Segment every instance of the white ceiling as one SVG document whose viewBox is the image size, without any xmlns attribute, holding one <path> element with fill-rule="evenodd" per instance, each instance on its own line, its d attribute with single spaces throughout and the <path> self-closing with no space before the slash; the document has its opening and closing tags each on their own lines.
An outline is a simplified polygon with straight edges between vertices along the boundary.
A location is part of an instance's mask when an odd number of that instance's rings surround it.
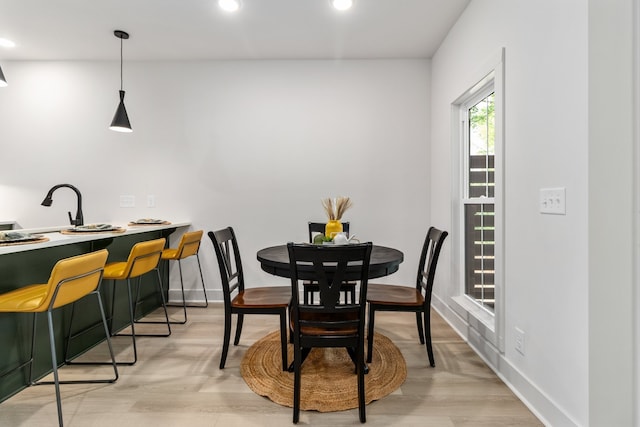
<svg viewBox="0 0 640 427">
<path fill-rule="evenodd" d="M 234 14 L 225 13 L 217 7 L 217 0 L 0 0 L 0 38 L 9 38 L 17 44 L 13 49 L 0 48 L 0 60 L 119 60 L 119 41 L 112 33 L 117 29 L 129 32 L 132 38 L 124 41 L 124 60 L 249 59 L 424 58 L 431 57 L 470 0 L 356 0 L 354 8 L 346 12 L 337 12 L 329 4 L 329 0 L 242 0 L 242 9 Z"/>
</svg>

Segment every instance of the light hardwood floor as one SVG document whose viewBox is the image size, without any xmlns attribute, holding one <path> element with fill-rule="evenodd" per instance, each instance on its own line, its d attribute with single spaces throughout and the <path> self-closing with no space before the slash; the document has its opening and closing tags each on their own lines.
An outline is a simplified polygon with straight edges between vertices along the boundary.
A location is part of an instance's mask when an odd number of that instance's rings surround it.
<svg viewBox="0 0 640 427">
<path fill-rule="evenodd" d="M 278 330 L 277 316 L 246 316 L 240 345 L 230 349 L 225 370 L 218 369 L 222 338 L 223 309 L 221 304 L 212 304 L 208 309 L 190 308 L 187 325 L 172 325 L 173 333 L 170 338 L 138 338 L 139 361 L 136 366 L 119 366 L 120 378 L 115 384 L 61 385 L 65 425 L 73 427 L 108 426 L 124 427 L 199 426 L 219 427 L 240 426 L 292 426 L 292 408 L 281 406 L 253 393 L 246 385 L 240 375 L 239 366 L 244 353 L 251 344 L 269 332 Z M 367 426 L 475 427 L 480 426 L 539 426 L 543 425 L 451 328 L 436 314 L 432 314 L 432 329 L 436 362 L 436 368 L 429 367 L 425 349 L 418 341 L 414 315 L 410 313 L 380 313 L 376 315 L 376 330 L 390 338 L 400 349 L 407 363 L 407 380 L 396 392 L 367 406 Z M 0 404 L 0 426 L 56 426 L 57 422 L 54 388 L 48 384 L 28 388 Z M 330 426 L 359 425 L 357 409 L 333 413 L 302 412 L 299 425 Z M 109 374 L 108 367 L 86 367 L 74 366 L 61 368 L 61 377 L 68 379 L 96 372 Z M 114 339 L 118 359 L 130 356 L 128 338 L 118 337 Z M 95 357 L 105 349 L 100 346 L 82 358 Z"/>
</svg>

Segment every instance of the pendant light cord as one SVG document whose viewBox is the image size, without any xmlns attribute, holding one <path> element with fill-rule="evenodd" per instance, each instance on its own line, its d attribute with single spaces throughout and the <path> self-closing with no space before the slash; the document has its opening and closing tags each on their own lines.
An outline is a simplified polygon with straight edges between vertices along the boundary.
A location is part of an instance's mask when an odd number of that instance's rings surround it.
<svg viewBox="0 0 640 427">
<path fill-rule="evenodd" d="M 121 92 L 123 89 L 123 40 L 124 39 L 120 38 L 121 42 L 120 62 L 121 62 L 120 66 L 121 70 Z"/>
</svg>

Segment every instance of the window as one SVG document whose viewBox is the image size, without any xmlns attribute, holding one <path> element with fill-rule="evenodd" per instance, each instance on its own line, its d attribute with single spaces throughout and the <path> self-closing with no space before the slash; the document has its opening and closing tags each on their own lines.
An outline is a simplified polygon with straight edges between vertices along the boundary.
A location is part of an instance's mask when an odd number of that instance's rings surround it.
<svg viewBox="0 0 640 427">
<path fill-rule="evenodd" d="M 497 55 L 493 57 L 470 78 L 468 88 L 452 104 L 452 154 L 455 160 L 452 180 L 457 191 L 453 199 L 453 213 L 452 235 L 458 235 L 457 239 L 452 239 L 455 267 L 452 277 L 460 286 L 451 298 L 451 307 L 477 335 L 500 351 L 504 351 L 504 229 L 503 225 L 504 157 L 503 127 L 504 123 L 504 48 Z"/>
<path fill-rule="evenodd" d="M 495 226 L 494 192 L 495 188 L 495 93 L 491 83 L 479 96 L 472 98 L 470 102 L 463 104 L 461 113 L 464 132 L 463 138 L 465 157 L 465 189 L 463 197 L 464 213 L 463 223 L 465 240 L 464 249 L 465 293 L 484 308 L 493 312 L 495 304 L 495 240 L 494 236 Z"/>
</svg>

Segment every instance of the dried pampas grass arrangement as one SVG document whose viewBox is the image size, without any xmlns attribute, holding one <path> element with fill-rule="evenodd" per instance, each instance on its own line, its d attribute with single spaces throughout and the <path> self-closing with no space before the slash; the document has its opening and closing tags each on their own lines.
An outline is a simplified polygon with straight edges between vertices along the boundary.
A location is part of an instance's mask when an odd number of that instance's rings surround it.
<svg viewBox="0 0 640 427">
<path fill-rule="evenodd" d="M 329 220 L 335 220 L 339 221 L 347 210 L 353 205 L 349 197 L 340 196 L 342 197 L 330 198 L 326 198 L 322 200 L 322 204 L 324 208 Z"/>
</svg>

